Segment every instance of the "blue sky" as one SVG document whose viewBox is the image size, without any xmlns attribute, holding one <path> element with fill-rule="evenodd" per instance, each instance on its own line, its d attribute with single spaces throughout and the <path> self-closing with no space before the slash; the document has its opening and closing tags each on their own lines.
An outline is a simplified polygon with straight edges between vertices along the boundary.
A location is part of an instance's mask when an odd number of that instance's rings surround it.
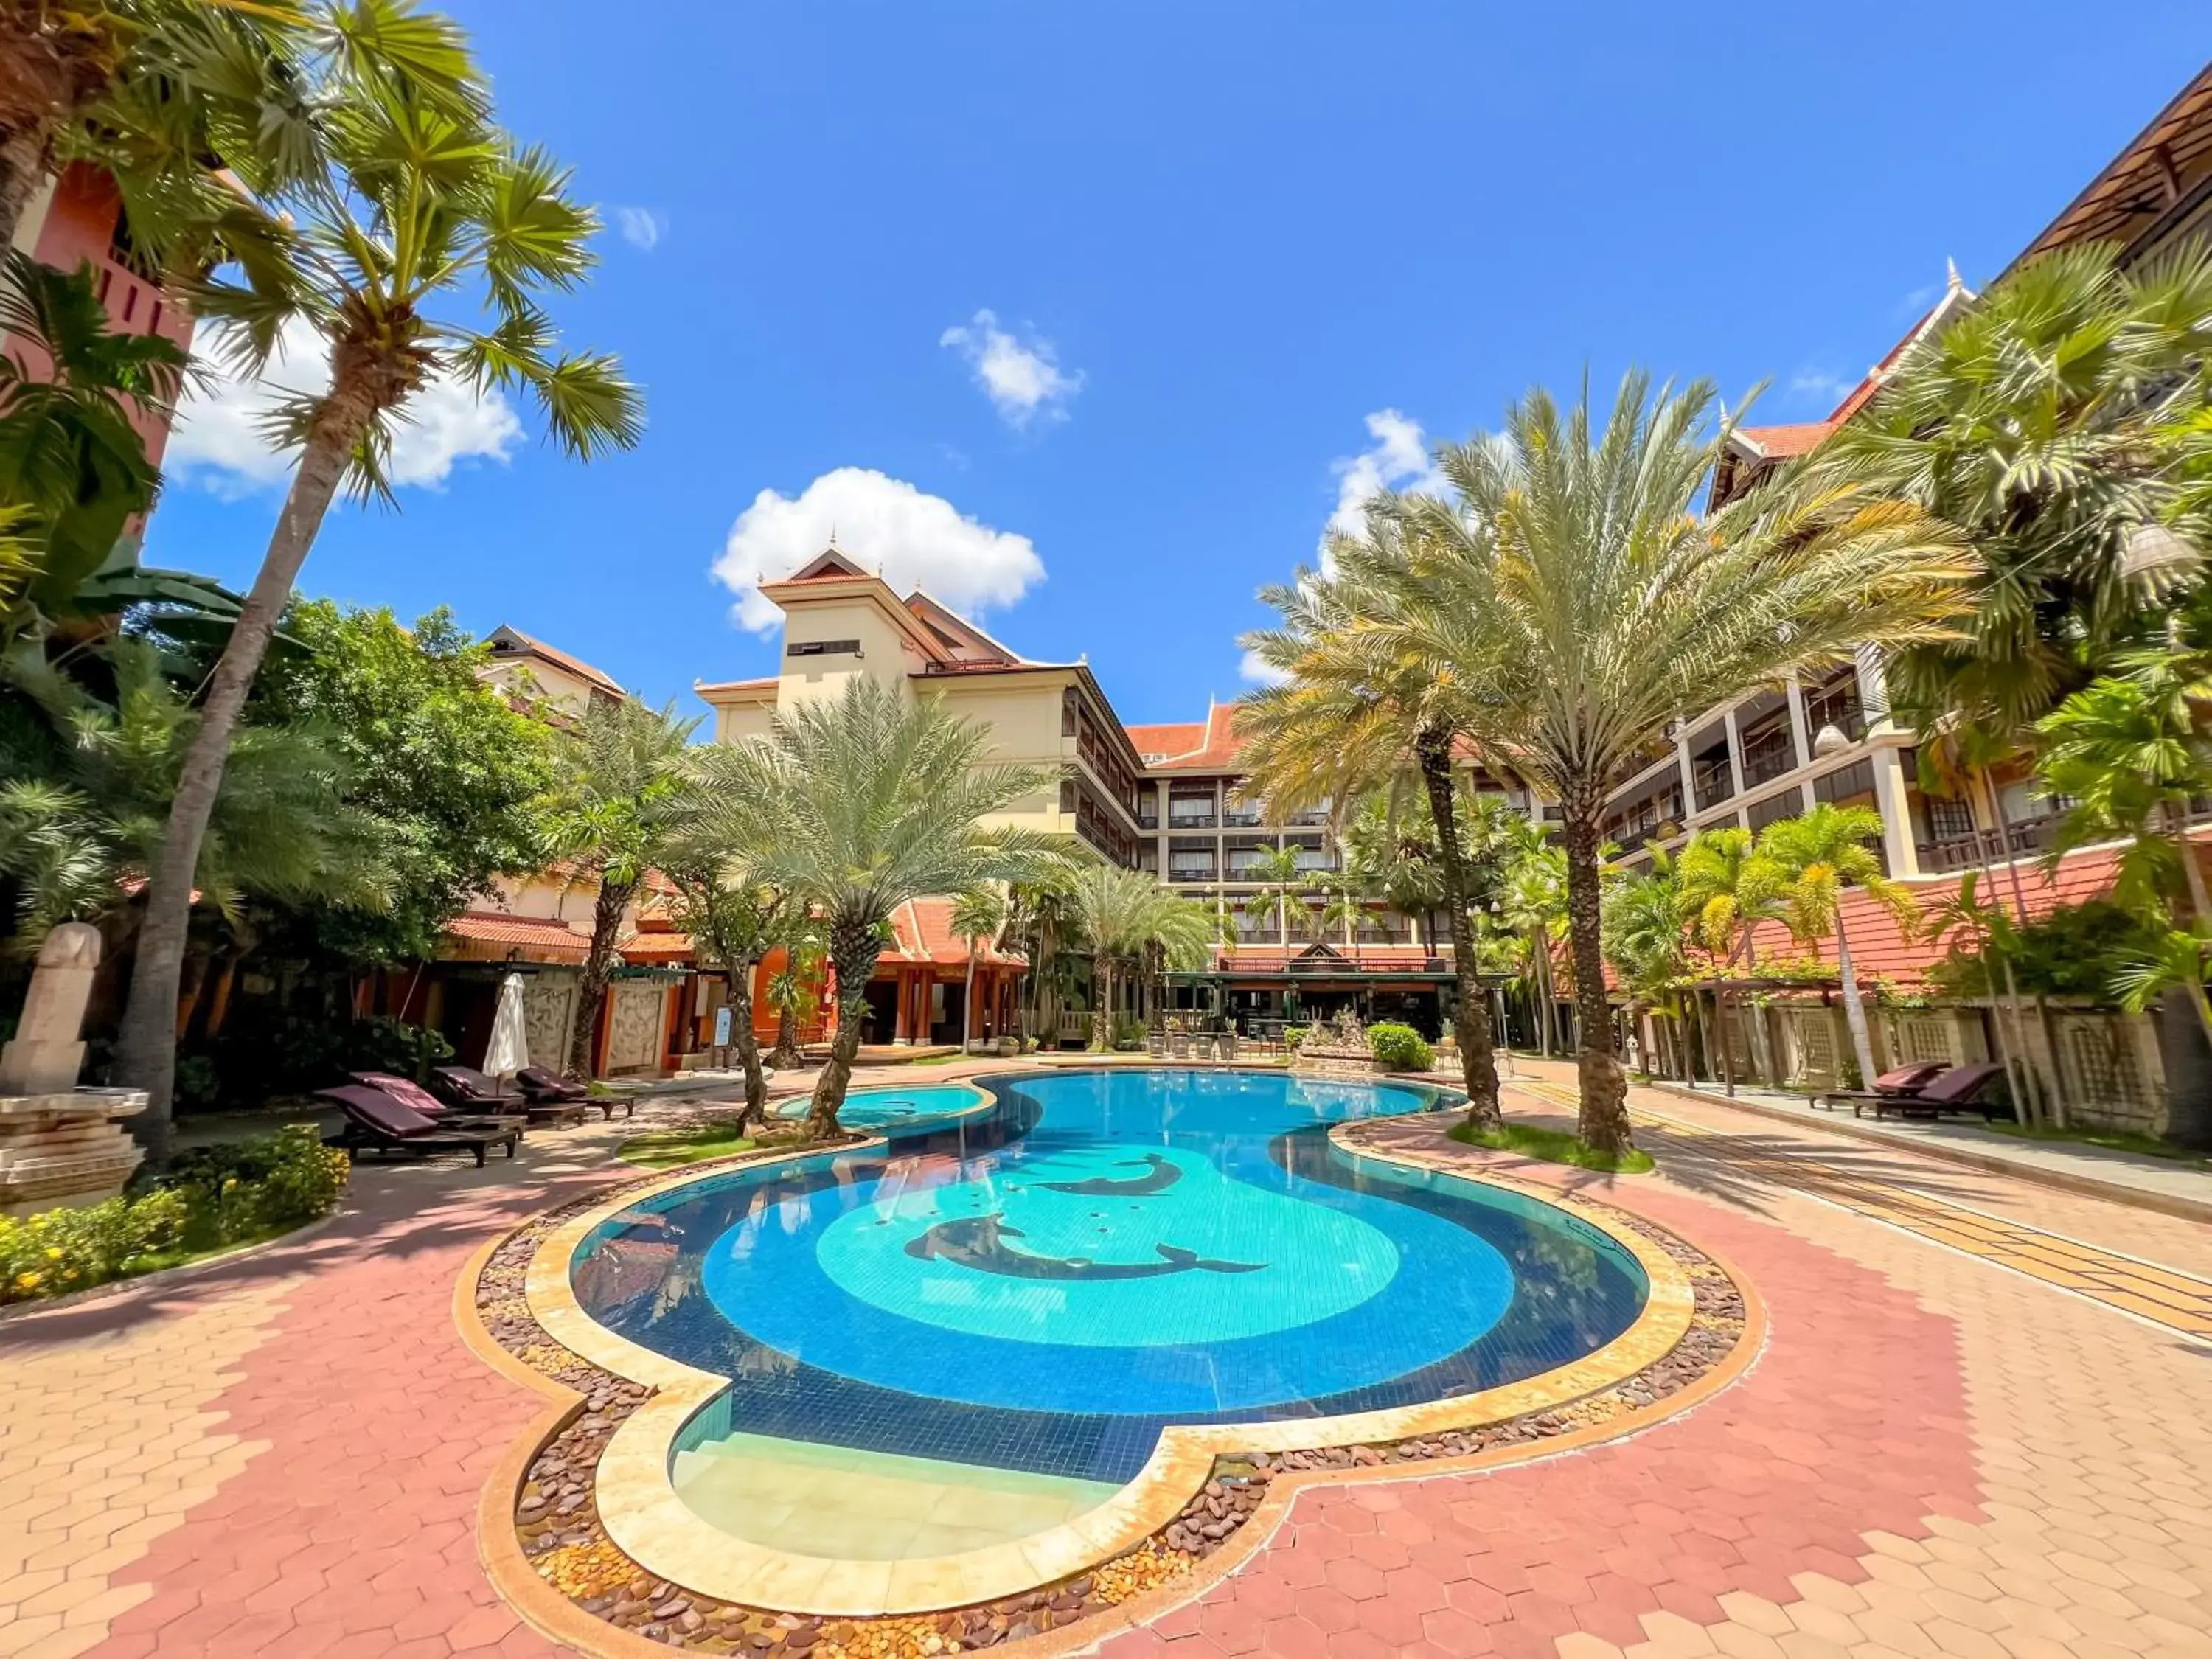
<svg viewBox="0 0 2212 1659">
<path fill-rule="evenodd" d="M 1612 382 L 1626 365 L 1716 377 L 1730 397 L 1768 380 L 1758 419 L 1816 419 L 1939 292 L 1947 254 L 1972 283 L 1994 276 L 2212 52 L 2212 19 L 2193 3 L 1862 0 L 1849 9 L 1438 3 L 956 0 L 672 6 L 629 33 L 583 0 L 459 0 L 513 131 L 562 155 L 610 220 L 597 280 L 559 309 L 569 340 L 617 351 L 647 392 L 650 430 L 637 452 L 583 468 L 539 445 L 526 415 L 441 395 L 410 439 L 403 507 L 335 515 L 303 574 L 304 590 L 415 613 L 443 601 L 479 634 L 507 621 L 585 657 L 655 702 L 708 680 L 773 672 L 773 636 L 746 629 L 731 580 L 798 556 L 833 519 L 848 549 L 929 584 L 1030 656 L 1089 659 L 1126 720 L 1188 719 L 1242 690 L 1236 635 L 1266 619 L 1253 590 L 1293 570 L 1349 489 L 1413 465 L 1421 444 L 1479 430 L 1531 383 Z M 252 455 L 234 394 L 204 411 L 149 534 L 148 561 L 246 579 L 274 520 L 282 464 Z"/>
</svg>

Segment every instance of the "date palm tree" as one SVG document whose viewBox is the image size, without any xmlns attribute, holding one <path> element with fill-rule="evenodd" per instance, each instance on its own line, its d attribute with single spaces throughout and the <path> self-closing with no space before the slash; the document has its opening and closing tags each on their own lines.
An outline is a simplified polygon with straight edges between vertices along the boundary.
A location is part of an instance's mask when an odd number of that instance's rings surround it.
<svg viewBox="0 0 2212 1659">
<path fill-rule="evenodd" d="M 937 698 L 908 702 L 899 691 L 856 676 L 838 694 L 814 699 L 775 718 L 769 737 L 730 746 L 707 820 L 734 877 L 786 892 L 810 909 L 827 943 L 838 1012 L 836 1036 L 812 1094 L 807 1125 L 815 1137 L 833 1136 L 860 1042 L 868 985 L 891 913 L 911 898 L 975 891 L 986 884 L 1032 879 L 1065 856 L 1056 838 L 1022 828 L 986 827 L 985 821 L 1054 784 L 1051 769 L 987 764 L 993 738 L 987 729 L 950 714 Z"/>
<path fill-rule="evenodd" d="M 1246 698 L 1237 718 L 1250 777 L 1246 787 L 1280 811 L 1352 801 L 1382 790 L 1395 822 L 1400 797 L 1414 789 L 1426 801 L 1437 851 L 1437 906 L 1447 921 L 1455 982 L 1455 1027 L 1472 1125 L 1486 1131 L 1503 1122 L 1489 1011 L 1480 981 L 1480 957 L 1470 915 L 1472 879 L 1461 833 L 1454 750 L 1462 731 L 1458 685 L 1393 632 L 1406 597 L 1406 544 L 1398 519 L 1374 513 L 1361 536 L 1333 536 L 1326 570 L 1300 570 L 1291 583 L 1264 589 L 1260 596 L 1279 613 L 1279 625 L 1245 635 L 1247 650 L 1282 679 Z"/>
<path fill-rule="evenodd" d="M 1883 830 L 1880 813 L 1865 806 L 1842 807 L 1823 801 L 1800 817 L 1777 821 L 1760 832 L 1755 857 L 1769 865 L 1779 884 L 1776 890 L 1783 920 L 1798 941 L 1809 945 L 1832 935 L 1835 941 L 1846 1021 L 1863 1087 L 1870 1087 L 1876 1073 L 1867 1018 L 1840 900 L 1843 889 L 1857 885 L 1909 932 L 1917 923 L 1917 909 L 1908 890 L 1887 877 L 1875 848 Z"/>
<path fill-rule="evenodd" d="M 1757 492 L 1703 520 L 1694 502 L 1721 449 L 1710 384 L 1657 390 L 1640 371 L 1625 377 L 1609 414 L 1594 414 L 1587 394 L 1565 410 L 1540 390 L 1509 411 L 1503 434 L 1442 449 L 1437 458 L 1452 499 L 1404 495 L 1379 504 L 1404 522 L 1409 592 L 1391 630 L 1395 644 L 1455 684 L 1470 733 L 1558 801 L 1567 866 L 1570 936 L 1578 1017 L 1579 1135 L 1593 1149 L 1616 1153 L 1631 1145 L 1624 1077 L 1611 1048 L 1601 928 L 1601 824 L 1607 789 L 1670 726 L 1796 666 L 1838 659 L 1868 639 L 1907 646 L 1945 637 L 1971 567 L 1954 532 L 1917 509 L 1850 486 Z"/>
<path fill-rule="evenodd" d="M 698 787 L 687 767 L 687 751 L 699 720 L 676 717 L 673 702 L 657 711 L 633 696 L 616 701 L 596 701 L 577 723 L 570 740 L 558 754 L 559 772 L 542 830 L 549 858 L 564 867 L 572 884 L 596 884 L 591 942 L 580 978 L 578 1012 L 564 1067 L 568 1077 L 580 1080 L 592 1076 L 596 1018 L 612 972 L 624 914 L 651 872 L 678 854 L 675 835 L 696 824 L 702 809 L 692 793 Z M 706 880 L 710 871 L 697 840 L 688 836 L 682 854 Z"/>
<path fill-rule="evenodd" d="M 1093 1047 L 1102 1052 L 1112 1050 L 1115 1011 L 1124 963 L 1143 963 L 1157 949 L 1171 969 L 1201 966 L 1211 951 L 1211 921 L 1205 905 L 1184 898 L 1149 874 L 1096 862 L 1078 872 L 1071 888 L 1071 915 L 1090 949 L 1093 963 Z"/>
<path fill-rule="evenodd" d="M 156 1155 L 166 1153 L 175 1005 L 192 871 L 236 724 L 296 576 L 342 484 L 388 495 L 384 473 L 394 432 L 412 398 L 441 375 L 483 391 L 521 390 L 533 399 L 549 436 L 580 460 L 635 443 L 642 428 L 639 398 L 611 356 L 562 354 L 542 299 L 577 288 L 592 269 L 595 214 L 571 196 L 568 173 L 541 150 L 520 148 L 487 118 L 488 98 L 457 28 L 387 4 L 376 9 L 380 35 L 317 57 L 302 94 L 315 110 L 321 166 L 296 176 L 270 175 L 256 204 L 263 216 L 240 275 L 223 268 L 195 288 L 193 305 L 238 372 L 258 375 L 269 368 L 288 325 L 307 327 L 328 357 L 328 388 L 287 395 L 274 415 L 271 435 L 301 455 L 258 571 L 210 679 L 148 890 L 146 919 L 118 1047 L 118 1073 L 152 1097 L 140 1121 Z"/>
</svg>

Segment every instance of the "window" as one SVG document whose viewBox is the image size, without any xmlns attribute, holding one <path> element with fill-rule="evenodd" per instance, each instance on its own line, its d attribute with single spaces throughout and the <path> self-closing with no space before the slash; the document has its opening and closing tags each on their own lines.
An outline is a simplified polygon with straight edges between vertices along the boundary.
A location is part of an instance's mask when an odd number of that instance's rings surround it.
<svg viewBox="0 0 2212 1659">
<path fill-rule="evenodd" d="M 1968 802 L 1960 799 L 1929 796 L 1923 797 L 1923 805 L 1931 841 L 1942 842 L 1967 839 L 1973 835 L 1976 828 L 1972 811 Z"/>
<path fill-rule="evenodd" d="M 1821 802 L 1844 802 L 1861 795 L 1871 797 L 1874 793 L 1874 775 L 1870 760 L 1862 759 L 1849 765 L 1814 779 L 1813 788 L 1815 799 Z"/>
<path fill-rule="evenodd" d="M 840 654 L 862 655 L 860 642 L 858 639 L 793 642 L 787 645 L 787 657 L 791 659 Z"/>
<path fill-rule="evenodd" d="M 1798 816 L 1804 811 L 1801 793 L 1794 787 L 1753 805 L 1747 811 L 1748 827 L 1755 833 L 1767 825 L 1783 819 Z"/>
</svg>

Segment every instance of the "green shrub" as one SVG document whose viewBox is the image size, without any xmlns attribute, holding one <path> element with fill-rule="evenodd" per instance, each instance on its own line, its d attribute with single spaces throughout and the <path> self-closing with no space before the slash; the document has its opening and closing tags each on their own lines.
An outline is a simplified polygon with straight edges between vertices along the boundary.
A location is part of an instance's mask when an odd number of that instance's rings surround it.
<svg viewBox="0 0 2212 1659">
<path fill-rule="evenodd" d="M 1389 1069 L 1425 1071 L 1433 1065 L 1433 1050 L 1419 1032 L 1408 1025 L 1384 1023 L 1370 1027 L 1368 1032 L 1370 1052 L 1374 1058 Z"/>
<path fill-rule="evenodd" d="M 1285 1047 L 1295 1050 L 1302 1045 L 1310 1027 L 1302 1024 L 1292 1025 L 1287 1024 L 1284 1027 L 1283 1038 Z"/>
<path fill-rule="evenodd" d="M 296 1225 L 325 1215 L 335 1207 L 348 1180 L 349 1164 L 345 1154 L 324 1146 L 313 1126 L 293 1125 L 265 1136 L 192 1150 L 179 1156 L 162 1179 L 162 1188 L 185 1195 L 191 1212 L 195 1245 L 219 1245 Z"/>
<path fill-rule="evenodd" d="M 26 1218 L 0 1218 L 0 1304 L 65 1294 L 163 1265 L 164 1259 L 273 1234 L 320 1217 L 336 1207 L 349 1171 L 344 1154 L 323 1147 L 313 1127 L 295 1126 L 270 1135 L 185 1153 L 150 1189 L 84 1207 L 52 1210 Z"/>
</svg>

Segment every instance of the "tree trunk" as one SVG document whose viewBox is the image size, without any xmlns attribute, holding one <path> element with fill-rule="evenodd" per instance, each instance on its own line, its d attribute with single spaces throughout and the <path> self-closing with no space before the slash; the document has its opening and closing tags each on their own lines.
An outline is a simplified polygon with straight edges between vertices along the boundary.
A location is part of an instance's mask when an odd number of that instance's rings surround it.
<svg viewBox="0 0 2212 1659">
<path fill-rule="evenodd" d="M 1601 803 L 1574 800 L 1565 807 L 1570 939 L 1574 975 L 1579 1097 L 1578 1139 L 1595 1151 L 1616 1156 L 1633 1147 L 1632 1133 L 1626 1104 L 1626 1079 L 1610 1047 L 1611 1028 L 1605 985 L 1601 920 L 1601 904 L 1597 812 Z"/>
<path fill-rule="evenodd" d="M 1480 960 L 1469 911 L 1469 895 L 1465 861 L 1456 833 L 1455 781 L 1451 772 L 1449 731 L 1425 730 L 1417 740 L 1417 755 L 1437 836 L 1456 986 L 1455 1032 L 1461 1055 L 1469 1126 L 1479 1131 L 1502 1127 L 1499 1085 L 1488 1006 L 1480 982 Z"/>
<path fill-rule="evenodd" d="M 1846 1020 L 1856 1060 L 1861 1073 L 1860 1089 L 1871 1090 L 1876 1075 L 1867 1018 L 1852 963 L 1847 933 L 1839 905 L 1836 925 L 1838 964 Z"/>
<path fill-rule="evenodd" d="M 27 126 L 0 138 L 0 254 L 13 247 L 25 207 L 51 169 L 52 124 L 42 123 Z"/>
<path fill-rule="evenodd" d="M 1092 1011 L 1092 1050 L 1101 1053 L 1110 1052 L 1112 1045 L 1111 971 L 1106 957 L 1102 955 L 1093 958 Z"/>
<path fill-rule="evenodd" d="M 130 1123 L 156 1168 L 169 1157 L 174 1057 L 173 1022 L 199 852 L 222 784 L 233 732 L 270 641 L 371 412 L 365 403 L 332 392 L 317 417 L 256 580 L 240 611 L 215 672 L 183 762 L 160 851 L 144 891 L 145 908 L 126 1010 L 118 1037 L 114 1070 L 119 1082 L 148 1091 L 149 1104 Z"/>
<path fill-rule="evenodd" d="M 873 922 L 847 921 L 833 924 L 830 932 L 831 958 L 836 981 L 838 1030 L 811 1096 L 807 1126 L 810 1137 L 819 1140 L 842 1133 L 838 1116 L 860 1044 L 861 1018 L 866 1006 L 866 988 L 873 970 L 878 952 L 878 933 Z"/>
<path fill-rule="evenodd" d="M 2039 1103 L 2055 1101 L 2056 1096 L 2035 1066 L 2026 1037 L 2026 1013 L 2007 961 L 2008 1005 L 2014 1029 L 2019 1038 L 2019 1064 L 2028 1097 L 2016 1103 L 2016 1116 L 2024 1125 L 2039 1114 Z M 2029 924 L 2024 892 L 2009 841 L 2009 823 L 1994 780 L 1986 766 L 1974 769 L 1985 793 L 2013 896 L 2015 922 L 2023 929 Z M 1985 859 L 1982 866 L 1994 889 L 1995 875 Z M 1978 835 L 1976 847 L 1983 845 Z"/>
<path fill-rule="evenodd" d="M 594 1072 L 593 1049 L 598 1022 L 612 970 L 622 916 L 638 883 L 609 881 L 603 875 L 594 907 L 593 932 L 580 981 L 578 1009 L 563 1073 L 573 1081 L 589 1081 Z"/>
<path fill-rule="evenodd" d="M 963 991 L 961 1050 L 963 1056 L 970 1052 L 971 1034 L 976 1023 L 975 1018 L 974 1000 L 975 960 L 972 940 L 970 940 L 967 961 L 965 984 Z"/>
<path fill-rule="evenodd" d="M 1719 1061 L 1726 1095 L 1732 1099 L 1736 1091 L 1728 994 L 1724 988 L 1717 986 L 1714 992 L 1715 1023 L 1719 1054 Z"/>
<path fill-rule="evenodd" d="M 754 964 L 749 961 L 733 961 L 729 969 L 732 1033 L 745 1079 L 745 1103 L 738 1125 L 757 1119 L 764 1127 L 767 1121 L 766 1079 L 753 1023 L 751 975 Z"/>
<path fill-rule="evenodd" d="M 2186 817 L 2168 805 L 2161 808 L 2162 816 L 2172 834 L 2181 861 L 2192 918 L 2201 922 L 2212 919 L 2212 897 L 2208 897 L 2205 878 L 2189 836 Z"/>
</svg>

